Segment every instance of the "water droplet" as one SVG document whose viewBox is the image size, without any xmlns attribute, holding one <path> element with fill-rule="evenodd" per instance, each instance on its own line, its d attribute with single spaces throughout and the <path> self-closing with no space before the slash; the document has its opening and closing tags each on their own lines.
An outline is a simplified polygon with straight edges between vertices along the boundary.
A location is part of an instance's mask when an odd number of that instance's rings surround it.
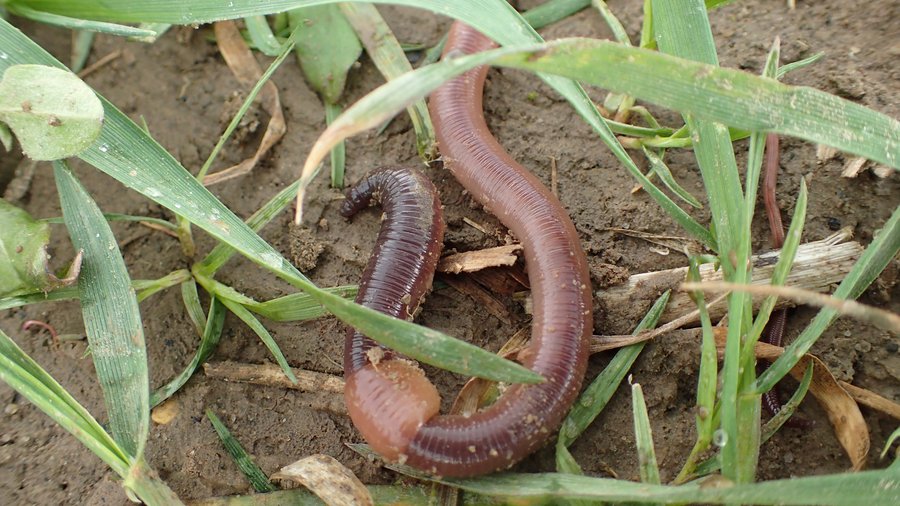
<svg viewBox="0 0 900 506">
<path fill-rule="evenodd" d="M 0 59 L 8 59 L 9 55 L 7 53 L 0 51 Z"/>
<path fill-rule="evenodd" d="M 150 197 L 153 198 L 157 198 L 162 196 L 162 193 L 158 190 L 152 187 L 149 187 L 145 189 L 145 194 Z"/>
<path fill-rule="evenodd" d="M 101 144 L 98 149 L 102 152 L 106 153 L 109 149 L 109 146 L 106 144 Z"/>
<path fill-rule="evenodd" d="M 717 447 L 721 448 L 726 446 L 728 442 L 728 437 L 726 432 L 718 428 L 713 434 L 712 443 Z"/>
<path fill-rule="evenodd" d="M 282 259 L 280 255 L 276 253 L 272 252 L 262 252 L 261 255 L 263 262 L 271 268 L 276 270 L 280 270 L 282 265 Z"/>
</svg>

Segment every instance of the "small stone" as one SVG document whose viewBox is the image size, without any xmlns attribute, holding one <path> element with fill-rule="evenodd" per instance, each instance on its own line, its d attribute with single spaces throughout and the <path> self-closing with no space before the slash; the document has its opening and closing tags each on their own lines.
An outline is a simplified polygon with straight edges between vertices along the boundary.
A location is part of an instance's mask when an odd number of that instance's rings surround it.
<svg viewBox="0 0 900 506">
<path fill-rule="evenodd" d="M 4 413 L 7 415 L 13 415 L 17 413 L 19 408 L 18 404 L 13 403 L 9 403 L 4 409 Z"/>
</svg>

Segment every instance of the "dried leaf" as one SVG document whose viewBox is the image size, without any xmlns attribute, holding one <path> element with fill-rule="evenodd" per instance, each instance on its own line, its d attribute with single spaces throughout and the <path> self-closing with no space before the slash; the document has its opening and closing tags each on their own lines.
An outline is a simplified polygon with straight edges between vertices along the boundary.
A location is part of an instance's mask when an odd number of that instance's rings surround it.
<svg viewBox="0 0 900 506">
<path fill-rule="evenodd" d="M 254 155 L 236 165 L 206 176 L 202 182 L 208 186 L 249 173 L 266 153 L 281 139 L 286 131 L 285 121 L 277 88 L 270 79 L 263 87 L 258 97 L 270 119 L 262 139 Z M 251 87 L 262 77 L 262 71 L 234 23 L 230 21 L 215 22 L 215 32 L 219 49 L 230 69 L 240 83 L 247 88 Z"/>
<path fill-rule="evenodd" d="M 805 354 L 791 370 L 791 375 L 800 381 L 810 363 L 814 365 L 813 377 L 809 390 L 826 412 L 838 440 L 850 459 L 853 470 L 862 470 L 870 447 L 868 429 L 856 402 L 834 377 L 822 361 L 813 355 Z M 784 348 L 757 342 L 755 350 L 757 358 L 773 361 L 784 352 Z M 725 333 L 716 333 L 716 340 L 720 353 L 725 343 Z"/>
<path fill-rule="evenodd" d="M 304 458 L 286 466 L 272 476 L 273 480 L 299 483 L 313 492 L 327 504 L 334 506 L 347 506 L 374 505 L 373 500 L 369 492 L 359 479 L 349 470 L 332 457 L 320 454 Z"/>
</svg>

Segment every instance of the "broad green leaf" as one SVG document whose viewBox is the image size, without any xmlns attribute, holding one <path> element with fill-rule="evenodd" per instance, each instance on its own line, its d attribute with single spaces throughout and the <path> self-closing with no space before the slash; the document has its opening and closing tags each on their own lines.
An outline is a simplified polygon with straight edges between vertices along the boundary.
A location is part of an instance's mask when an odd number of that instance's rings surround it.
<svg viewBox="0 0 900 506">
<path fill-rule="evenodd" d="M 95 93 L 73 73 L 57 68 L 40 65 L 25 64 L 6 68 L 0 85 L 0 121 L 5 122 L 16 135 L 24 153 L 34 160 L 54 160 L 76 155 L 92 144 L 99 135 L 103 118 L 103 108 Z"/>
<path fill-rule="evenodd" d="M 46 250 L 49 240 L 49 225 L 35 220 L 25 211 L 0 198 L 0 296 L 8 296 L 26 293 L 37 290 L 49 291 L 52 280 L 48 271 L 48 263 L 49 257 Z"/>
<path fill-rule="evenodd" d="M 99 382 L 103 391 L 112 434 L 116 441 L 129 456 L 135 459 L 140 459 L 149 431 L 149 386 L 147 361 L 142 324 L 135 293 L 115 239 L 101 211 L 63 162 L 55 162 L 54 169 L 61 205 L 69 234 L 75 247 L 84 251 L 83 269 L 78 284 L 85 328 Z"/>
<path fill-rule="evenodd" d="M 362 53 L 362 48 L 353 29 L 337 5 L 323 5 L 294 10 L 288 13 L 290 26 L 298 28 L 295 49 L 303 72 L 311 86 L 317 91 L 326 103 L 334 104 L 338 101 L 343 91 L 348 71 Z"/>
</svg>

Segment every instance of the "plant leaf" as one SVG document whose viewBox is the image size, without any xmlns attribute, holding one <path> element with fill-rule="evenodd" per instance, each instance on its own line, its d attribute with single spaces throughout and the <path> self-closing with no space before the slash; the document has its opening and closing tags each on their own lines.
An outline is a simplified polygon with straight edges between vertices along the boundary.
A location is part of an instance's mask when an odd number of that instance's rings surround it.
<svg viewBox="0 0 900 506">
<path fill-rule="evenodd" d="M 293 10 L 288 13 L 290 26 L 299 28 L 297 35 L 295 50 L 304 74 L 312 87 L 318 92 L 325 102 L 333 104 L 338 101 L 343 91 L 348 71 L 361 54 L 362 48 L 352 27 L 342 13 L 338 5 L 322 5 Z"/>
<path fill-rule="evenodd" d="M 99 135 L 103 118 L 103 109 L 100 101 L 91 89 L 73 73 L 57 68 L 40 65 L 25 64 L 12 66 L 6 69 L 0 82 L 0 120 L 8 124 L 17 137 L 24 153 L 34 160 L 54 160 L 76 155 L 92 144 Z"/>
</svg>

